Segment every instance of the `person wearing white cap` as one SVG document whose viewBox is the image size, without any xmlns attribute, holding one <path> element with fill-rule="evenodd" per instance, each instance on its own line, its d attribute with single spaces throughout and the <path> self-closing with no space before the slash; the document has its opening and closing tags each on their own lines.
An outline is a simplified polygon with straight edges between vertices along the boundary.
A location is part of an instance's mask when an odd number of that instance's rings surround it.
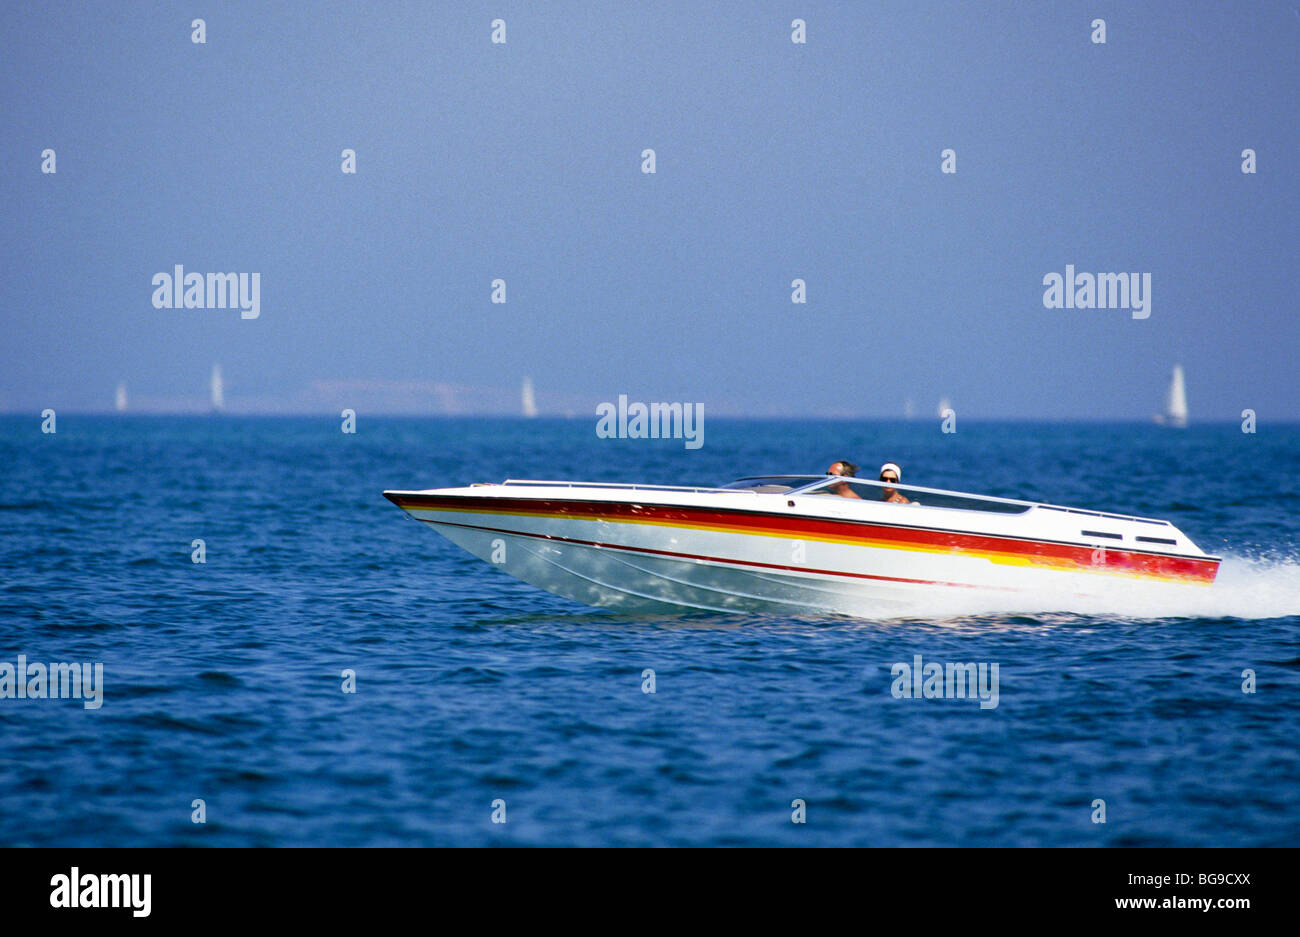
<svg viewBox="0 0 1300 937">
<path fill-rule="evenodd" d="M 901 469 L 895 462 L 886 462 L 880 469 L 879 478 L 880 482 L 891 482 L 896 483 L 901 480 Z M 912 502 L 894 488 L 886 487 L 882 489 L 882 500 L 887 502 L 907 504 Z"/>
</svg>

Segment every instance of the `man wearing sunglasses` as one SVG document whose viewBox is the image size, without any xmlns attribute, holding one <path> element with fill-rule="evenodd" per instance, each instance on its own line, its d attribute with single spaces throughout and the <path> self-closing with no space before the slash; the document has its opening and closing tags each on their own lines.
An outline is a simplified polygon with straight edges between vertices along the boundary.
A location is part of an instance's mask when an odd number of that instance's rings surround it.
<svg viewBox="0 0 1300 937">
<path fill-rule="evenodd" d="M 901 469 L 896 463 L 887 462 L 880 469 L 879 481 L 889 483 L 898 483 L 901 479 Z M 892 487 L 884 487 L 882 491 L 882 500 L 886 502 L 906 504 L 911 503 L 909 499 Z"/>
<path fill-rule="evenodd" d="M 845 460 L 838 460 L 830 465 L 827 471 L 828 475 L 851 477 L 855 476 L 859 466 Z M 844 483 L 829 485 L 828 490 L 842 497 L 862 499 L 860 495 L 856 492 L 851 485 Z"/>
</svg>

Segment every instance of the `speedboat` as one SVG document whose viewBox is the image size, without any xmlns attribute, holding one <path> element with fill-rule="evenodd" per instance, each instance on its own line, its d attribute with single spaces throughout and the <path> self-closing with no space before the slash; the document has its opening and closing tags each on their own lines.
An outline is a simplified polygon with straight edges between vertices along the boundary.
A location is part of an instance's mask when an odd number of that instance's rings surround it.
<svg viewBox="0 0 1300 937">
<path fill-rule="evenodd" d="M 1003 596 L 1013 592 L 1087 596 L 1128 582 L 1204 586 L 1214 582 L 1221 558 L 1206 554 L 1169 521 L 838 476 L 755 476 L 712 488 L 531 480 L 418 491 L 385 490 L 385 497 L 459 546 L 526 583 L 588 605 L 638 613 L 690 608 L 724 612 L 813 613 L 876 616 L 913 607 L 917 598 L 956 589 Z"/>
</svg>

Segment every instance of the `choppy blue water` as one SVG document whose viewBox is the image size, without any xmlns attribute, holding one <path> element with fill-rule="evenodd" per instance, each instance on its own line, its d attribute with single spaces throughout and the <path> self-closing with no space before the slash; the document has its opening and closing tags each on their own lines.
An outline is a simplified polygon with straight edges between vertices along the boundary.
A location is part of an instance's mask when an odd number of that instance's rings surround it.
<svg viewBox="0 0 1300 937">
<path fill-rule="evenodd" d="M 1300 427 L 1209 426 L 1178 432 L 1131 425 L 1039 426 L 965 423 L 951 436 L 926 423 L 707 421 L 704 448 L 690 452 L 678 441 L 596 439 L 593 420 L 360 419 L 356 435 L 341 434 L 339 420 L 59 416 L 56 435 L 42 435 L 37 417 L 0 418 L 0 661 L 102 661 L 104 706 L 88 712 L 78 700 L 0 699 L 0 845 L 1295 845 L 1300 842 Z M 382 499 L 380 491 L 529 477 L 692 484 L 771 472 L 816 472 L 840 456 L 872 468 L 888 458 L 902 463 L 909 482 L 1169 518 L 1226 564 L 1199 609 L 961 616 L 936 620 L 828 621 L 731 617 L 617 618 L 532 589 L 462 552 Z M 999 705 L 892 697 L 891 666 L 919 654 L 927 661 L 999 663 Z M 356 671 L 356 694 L 341 693 L 343 669 Z M 1243 669 L 1257 672 L 1257 693 L 1242 693 Z M 193 539 L 206 541 L 206 564 L 191 562 Z M 191 823 L 194 799 L 206 801 L 206 824 Z M 806 824 L 791 822 L 793 800 L 806 802 Z M 655 670 L 656 693 L 642 693 L 644 669 Z M 491 822 L 496 799 L 505 801 L 505 823 Z M 1106 823 L 1093 823 L 1096 799 L 1105 800 Z"/>
</svg>

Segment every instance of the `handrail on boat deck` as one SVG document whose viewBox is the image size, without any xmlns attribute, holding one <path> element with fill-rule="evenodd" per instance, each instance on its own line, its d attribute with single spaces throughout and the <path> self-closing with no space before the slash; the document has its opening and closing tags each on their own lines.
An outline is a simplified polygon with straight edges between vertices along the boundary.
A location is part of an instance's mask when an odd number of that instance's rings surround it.
<svg viewBox="0 0 1300 937">
<path fill-rule="evenodd" d="M 699 492 L 743 492 L 745 489 L 729 489 L 714 487 L 700 487 L 598 482 L 581 482 L 523 479 L 507 479 L 501 484 L 523 486 L 578 487 L 611 488 L 615 489 Z"/>
</svg>

